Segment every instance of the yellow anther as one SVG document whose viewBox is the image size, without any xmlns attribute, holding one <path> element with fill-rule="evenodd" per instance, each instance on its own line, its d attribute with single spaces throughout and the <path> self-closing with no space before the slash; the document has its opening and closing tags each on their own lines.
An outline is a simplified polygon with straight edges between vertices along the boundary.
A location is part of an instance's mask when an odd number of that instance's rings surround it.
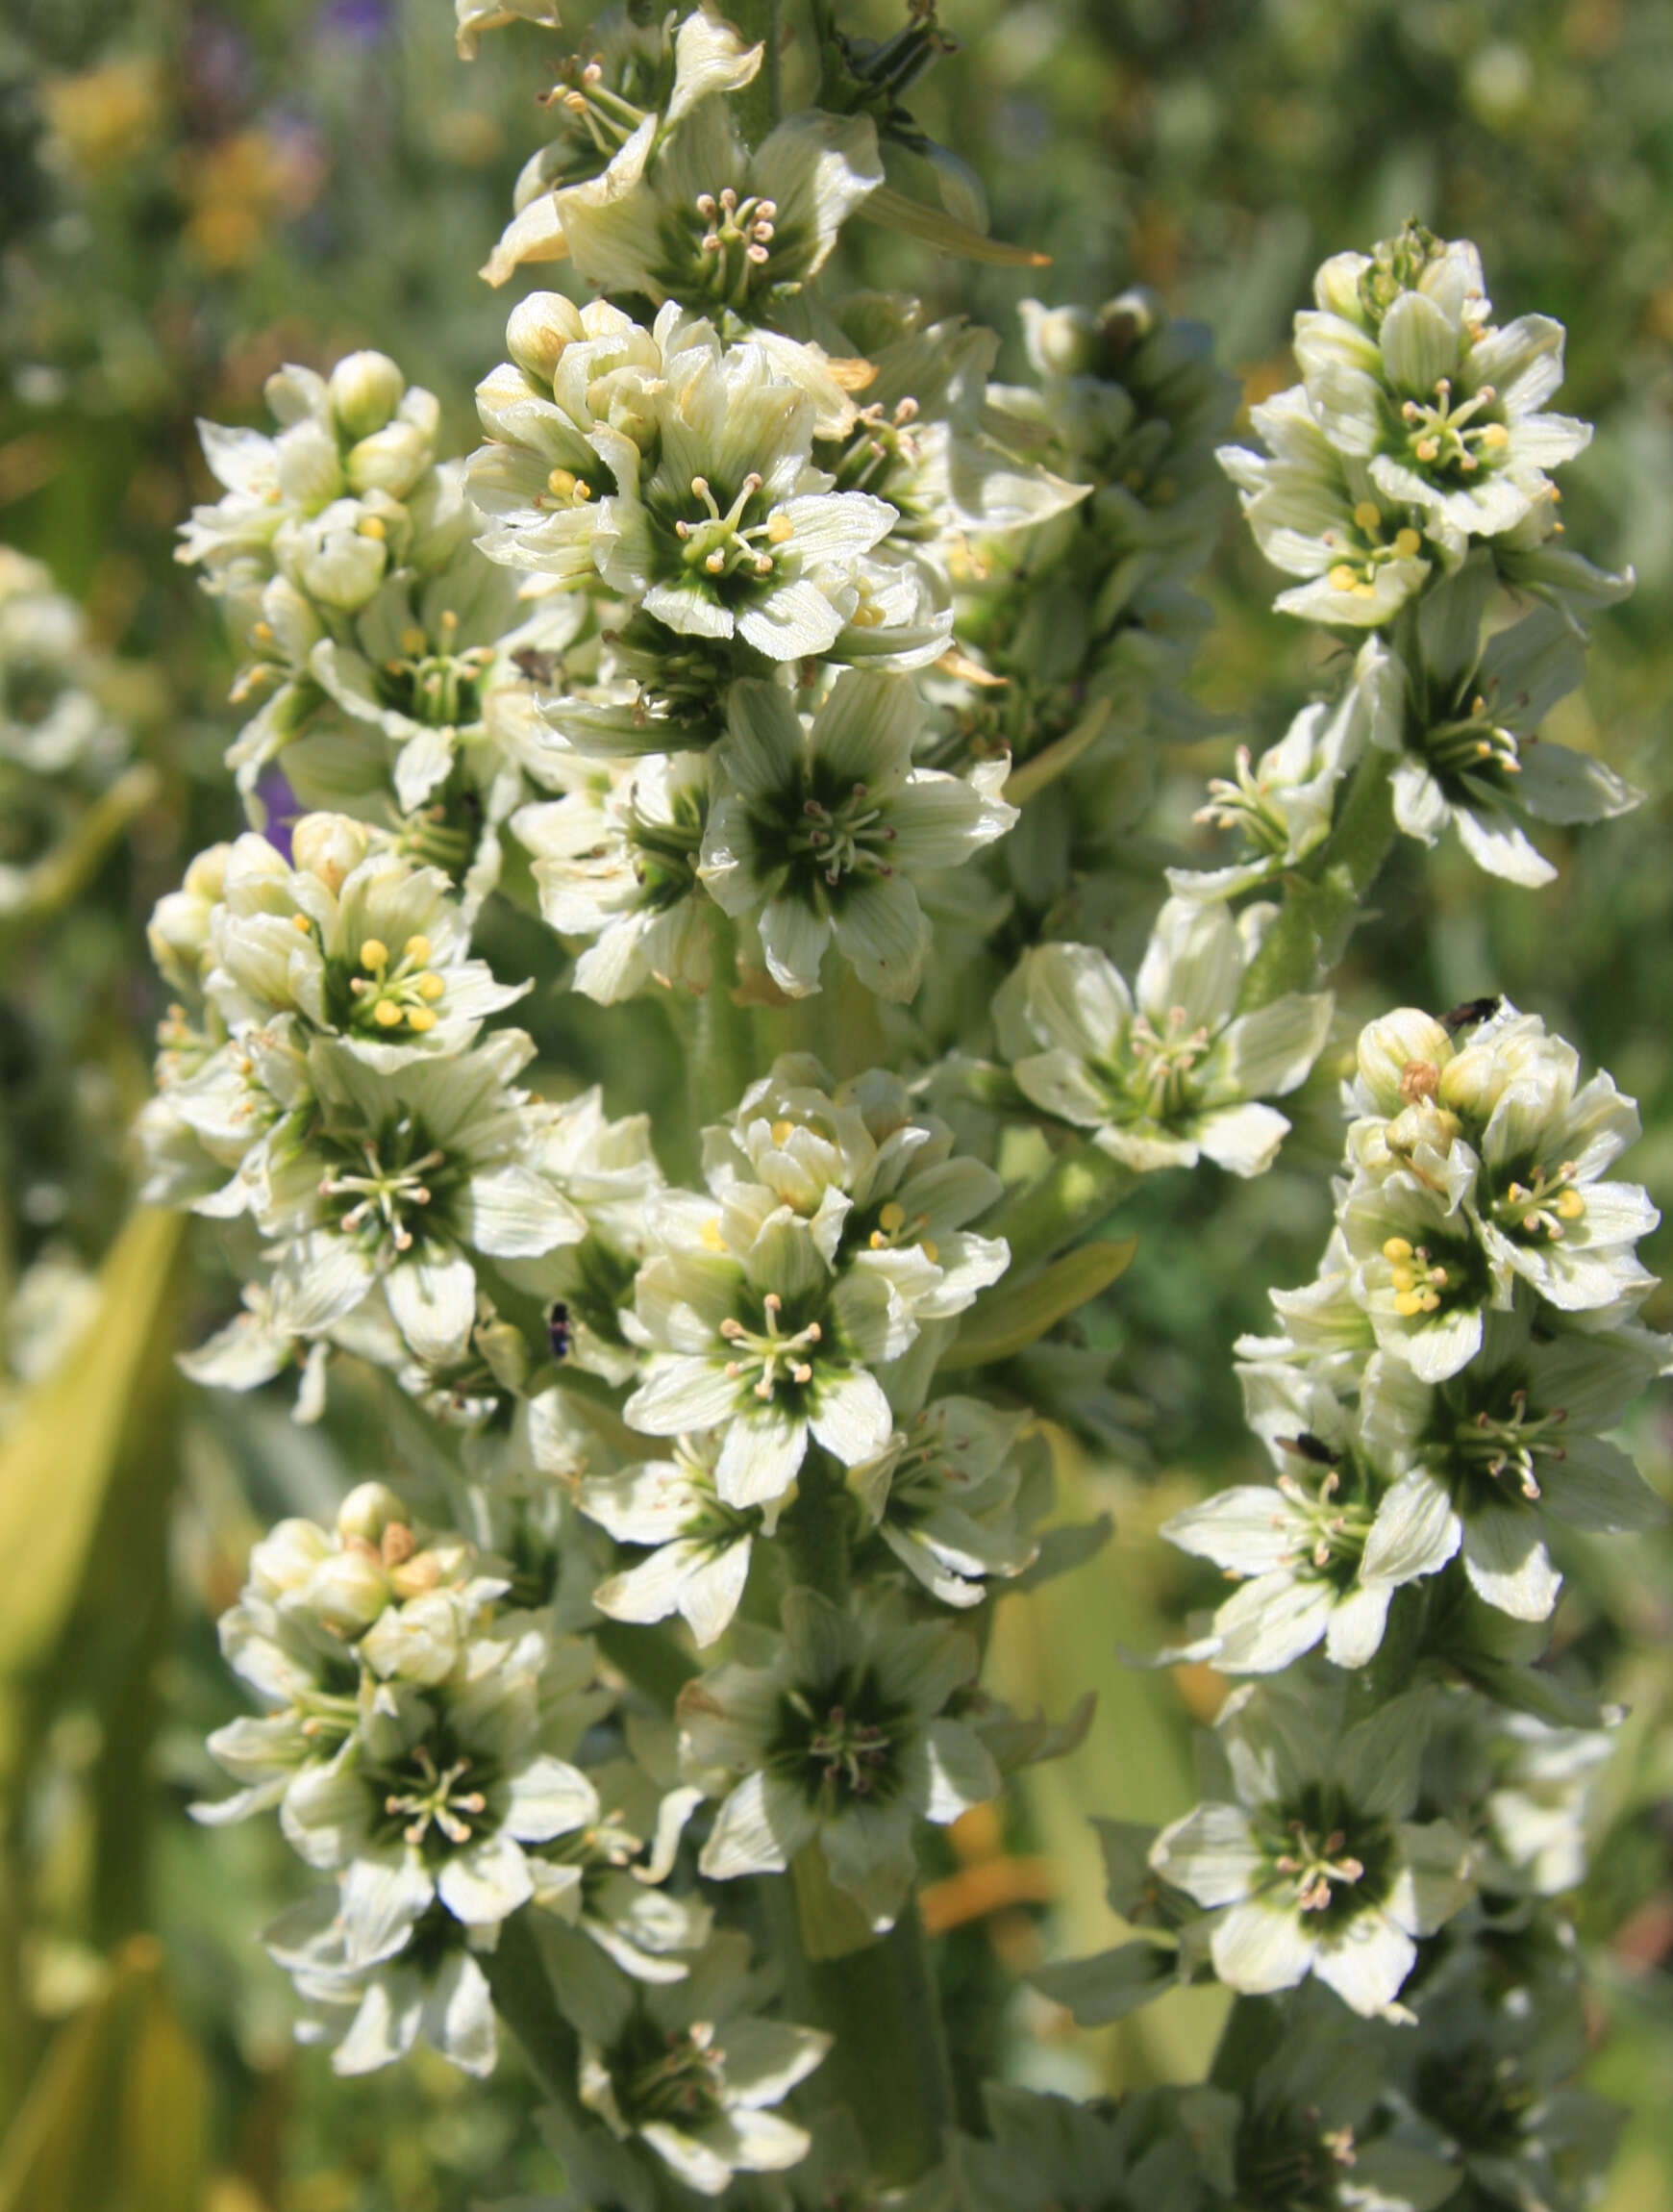
<svg viewBox="0 0 1673 2212">
<path fill-rule="evenodd" d="M 433 1003 L 440 999 L 445 994 L 446 985 L 443 977 L 433 971 L 426 971 L 417 978 L 416 989 L 421 999 Z"/>
<path fill-rule="evenodd" d="M 933 1240 L 925 1238 L 920 1240 L 920 1248 L 925 1258 L 933 1265 L 938 1261 L 938 1248 Z"/>
<path fill-rule="evenodd" d="M 786 543 L 793 535 L 793 526 L 787 515 L 780 512 L 772 515 L 767 524 L 766 535 L 769 542 L 776 545 Z"/>
<path fill-rule="evenodd" d="M 1403 1318 L 1412 1318 L 1423 1311 L 1423 1297 L 1413 1291 L 1405 1291 L 1396 1295 L 1394 1301 L 1395 1312 Z"/>
<path fill-rule="evenodd" d="M 1393 1236 L 1385 1241 L 1382 1246 L 1383 1256 L 1395 1263 L 1410 1260 L 1413 1255 L 1413 1247 L 1408 1239 L 1398 1236 Z"/>
<path fill-rule="evenodd" d="M 375 515 L 368 515 L 362 518 L 357 525 L 357 534 L 373 540 L 383 540 L 387 536 L 386 526 L 382 519 Z"/>
<path fill-rule="evenodd" d="M 1339 591 L 1352 591 L 1359 580 L 1356 571 L 1346 564 L 1336 564 L 1328 572 L 1327 580 L 1331 588 Z"/>
<path fill-rule="evenodd" d="M 590 500 L 593 494 L 591 487 L 585 479 L 576 478 L 574 485 L 574 495 L 577 500 L 584 502 Z"/>
<path fill-rule="evenodd" d="M 291 926 L 300 934 L 306 936 L 311 934 L 311 922 L 305 915 L 298 913 L 291 916 Z"/>
<path fill-rule="evenodd" d="M 1425 438 L 1417 442 L 1415 449 L 1416 459 L 1426 464 L 1432 463 L 1437 458 L 1439 450 L 1438 441 L 1432 438 Z"/>
<path fill-rule="evenodd" d="M 574 473 L 563 467 L 554 467 L 549 473 L 547 480 L 547 489 L 554 496 L 568 497 L 574 494 L 577 483 Z"/>
<path fill-rule="evenodd" d="M 723 1252 L 727 1249 L 718 1218 L 713 1216 L 703 1223 L 700 1234 L 702 1242 L 707 1248 L 718 1252 Z"/>
<path fill-rule="evenodd" d="M 788 1119 L 781 1119 L 771 1125 L 771 1134 L 774 1144 L 781 1147 L 787 1144 L 793 1133 L 795 1125 Z"/>
<path fill-rule="evenodd" d="M 1392 1269 L 1391 1279 L 1392 1288 L 1398 1293 L 1404 1294 L 1413 1290 L 1416 1278 L 1411 1267 L 1403 1265 L 1397 1265 Z"/>
<path fill-rule="evenodd" d="M 883 1206 L 879 1214 L 879 1222 L 882 1229 L 891 1235 L 899 1231 L 904 1225 L 907 1218 L 904 1207 L 898 1202 L 891 1200 Z"/>
<path fill-rule="evenodd" d="M 1357 504 L 1353 511 L 1353 520 L 1360 530 L 1368 534 L 1379 530 L 1382 522 L 1381 511 L 1376 503 L 1367 499 Z"/>
<path fill-rule="evenodd" d="M 870 1233 L 868 1240 L 869 1248 L 873 1250 L 882 1250 L 886 1248 L 887 1241 L 882 1230 L 875 1230 Z"/>
<path fill-rule="evenodd" d="M 1507 426 L 1497 423 L 1489 423 L 1481 431 L 1481 443 L 1490 451 L 1499 451 L 1505 448 L 1510 440 L 1510 433 Z"/>
<path fill-rule="evenodd" d="M 361 944 L 359 966 L 369 971 L 375 971 L 387 966 L 388 958 L 387 947 L 377 938 L 369 938 Z"/>
<path fill-rule="evenodd" d="M 1582 1218 L 1586 1210 L 1585 1199 L 1579 1191 L 1571 1188 L 1563 1191 L 1555 1202 L 1555 1211 L 1564 1220 L 1574 1220 Z"/>
<path fill-rule="evenodd" d="M 428 641 L 423 629 L 415 625 L 410 625 L 401 630 L 399 641 L 403 652 L 410 657 L 415 657 L 424 653 Z"/>
<path fill-rule="evenodd" d="M 418 966 L 426 965 L 431 958 L 432 948 L 429 939 L 420 933 L 409 937 L 403 948 L 405 958 Z"/>
<path fill-rule="evenodd" d="M 405 1018 L 401 1007 L 391 1000 L 384 997 L 375 1003 L 372 1010 L 374 1021 L 381 1027 L 389 1029 L 400 1025 Z"/>
<path fill-rule="evenodd" d="M 273 627 L 264 620 L 259 620 L 253 624 L 251 634 L 254 641 L 262 644 L 272 643 L 276 638 Z"/>
<path fill-rule="evenodd" d="M 414 1032 L 420 1034 L 426 1033 L 436 1025 L 437 1017 L 431 1008 L 422 1006 L 409 1011 L 406 1018 L 410 1028 Z"/>
<path fill-rule="evenodd" d="M 1398 558 L 1409 559 L 1416 557 L 1420 551 L 1422 541 L 1419 533 L 1408 525 L 1397 532 L 1393 540 L 1393 549 Z"/>
<path fill-rule="evenodd" d="M 1361 581 L 1352 586 L 1353 595 L 1362 598 L 1374 598 L 1376 594 L 1375 587 L 1368 581 Z"/>
</svg>

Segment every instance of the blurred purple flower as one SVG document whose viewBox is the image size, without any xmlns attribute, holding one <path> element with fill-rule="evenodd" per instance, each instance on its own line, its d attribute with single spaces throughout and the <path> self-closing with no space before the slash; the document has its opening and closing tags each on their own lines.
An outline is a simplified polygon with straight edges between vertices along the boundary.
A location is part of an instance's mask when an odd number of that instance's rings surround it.
<svg viewBox="0 0 1673 2212">
<path fill-rule="evenodd" d="M 393 26 L 393 11 L 388 0 L 325 0 L 316 15 L 314 28 L 318 36 L 371 48 L 390 37 Z"/>
<path fill-rule="evenodd" d="M 269 764 L 260 778 L 254 794 L 258 807 L 263 811 L 262 833 L 288 864 L 291 859 L 291 830 L 301 812 L 295 795 L 281 767 L 274 762 Z"/>
</svg>

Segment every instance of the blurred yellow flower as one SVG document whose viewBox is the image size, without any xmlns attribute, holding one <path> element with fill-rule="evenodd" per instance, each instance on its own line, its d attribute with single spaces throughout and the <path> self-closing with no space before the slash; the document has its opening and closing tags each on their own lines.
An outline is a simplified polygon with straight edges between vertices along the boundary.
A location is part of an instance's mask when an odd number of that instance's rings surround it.
<svg viewBox="0 0 1673 2212">
<path fill-rule="evenodd" d="M 80 74 L 46 78 L 40 86 L 40 97 L 52 130 L 77 166 L 93 172 L 131 158 L 154 137 L 161 111 L 162 93 L 161 68 L 154 59 L 137 57 L 115 61 Z"/>
<path fill-rule="evenodd" d="M 317 197 L 328 168 L 319 147 L 308 138 L 282 138 L 255 128 L 237 133 L 205 147 L 183 147 L 176 158 L 176 182 L 189 211 L 184 234 L 189 250 L 204 265 L 220 271 L 248 265 L 261 250 L 274 223 L 303 214 Z"/>
</svg>

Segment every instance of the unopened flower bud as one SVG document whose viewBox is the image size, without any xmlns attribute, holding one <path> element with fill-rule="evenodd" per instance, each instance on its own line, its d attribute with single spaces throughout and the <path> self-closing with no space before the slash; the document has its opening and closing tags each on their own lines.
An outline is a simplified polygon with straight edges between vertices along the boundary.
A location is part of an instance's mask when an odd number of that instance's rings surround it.
<svg viewBox="0 0 1673 2212">
<path fill-rule="evenodd" d="M 367 826 L 347 817 L 326 813 L 314 813 L 302 817 L 293 826 L 291 843 L 293 866 L 312 875 L 336 894 L 351 870 L 364 858 L 370 842 Z"/>
<path fill-rule="evenodd" d="M 1477 1121 L 1486 1121 L 1512 1072 L 1491 1043 L 1472 1044 L 1453 1058 L 1442 1073 L 1437 1095 L 1441 1104 L 1453 1112 Z"/>
<path fill-rule="evenodd" d="M 308 1584 L 308 1606 L 326 1626 L 346 1637 L 358 1634 L 379 1618 L 391 1601 L 389 1579 L 380 1560 L 368 1549 L 354 1548 L 336 1553 L 321 1564 Z"/>
<path fill-rule="evenodd" d="M 342 1499 L 337 1514 L 337 1531 L 344 1541 L 359 1539 L 375 1546 L 379 1544 L 387 1527 L 393 1521 L 409 1525 L 411 1517 L 405 1504 L 394 1491 L 383 1482 L 372 1480 L 358 1485 Z M 316 820 L 329 817 L 312 817 L 306 818 Z"/>
<path fill-rule="evenodd" d="M 337 423 L 350 439 L 363 439 L 388 424 L 405 391 L 405 379 L 396 364 L 383 353 L 367 349 L 346 356 L 332 371 L 328 386 L 329 398 Z"/>
<path fill-rule="evenodd" d="M 1088 311 L 1072 305 L 1046 310 L 1036 302 L 1024 301 L 1020 307 L 1028 354 L 1037 372 L 1046 376 L 1071 376 L 1088 373 L 1096 364 L 1098 327 Z"/>
<path fill-rule="evenodd" d="M 1425 1096 L 1434 1096 L 1439 1073 L 1451 1057 L 1452 1045 L 1443 1024 L 1419 1009 L 1404 1008 L 1368 1024 L 1358 1040 L 1358 1073 L 1381 1113 L 1392 1116 Z"/>
<path fill-rule="evenodd" d="M 346 456 L 345 472 L 350 489 L 358 493 L 379 489 L 398 498 L 411 490 L 431 464 L 433 444 L 417 425 L 394 422 L 360 440 Z"/>
<path fill-rule="evenodd" d="M 231 848 L 227 842 L 221 842 L 212 845 L 195 856 L 187 867 L 183 880 L 183 890 L 197 899 L 212 903 L 221 896 L 227 862 Z"/>
<path fill-rule="evenodd" d="M 304 1588 L 322 1564 L 333 1555 L 331 1541 L 327 1531 L 306 1519 L 288 1518 L 280 1521 L 254 1546 L 249 1560 L 248 1586 L 257 1596 L 271 1600 Z"/>
<path fill-rule="evenodd" d="M 518 304 L 511 314 L 507 327 L 507 345 L 512 358 L 527 376 L 550 388 L 564 347 L 586 335 L 579 309 L 563 295 L 553 292 L 534 292 Z"/>
</svg>

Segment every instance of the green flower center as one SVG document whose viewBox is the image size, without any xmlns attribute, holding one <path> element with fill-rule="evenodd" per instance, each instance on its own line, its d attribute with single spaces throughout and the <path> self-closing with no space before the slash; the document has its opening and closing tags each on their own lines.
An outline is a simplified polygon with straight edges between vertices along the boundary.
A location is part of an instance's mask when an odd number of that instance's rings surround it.
<svg viewBox="0 0 1673 2212">
<path fill-rule="evenodd" d="M 1428 1244 L 1414 1244 L 1405 1236 L 1395 1235 L 1385 1240 L 1380 1250 L 1386 1263 L 1396 1316 L 1419 1323 L 1440 1313 L 1480 1307 L 1489 1289 L 1486 1261 L 1472 1242 L 1448 1241 L 1433 1248 Z"/>
<path fill-rule="evenodd" d="M 1566 1420 L 1566 1409 L 1557 1408 L 1543 1415 L 1529 1416 L 1527 1391 L 1519 1387 L 1511 1393 L 1508 1412 L 1496 1414 L 1484 1410 L 1461 1419 L 1452 1436 L 1455 1456 L 1470 1472 L 1495 1485 L 1511 1480 L 1526 1499 L 1537 1500 L 1542 1493 L 1536 1470 L 1541 1461 L 1562 1462 L 1567 1454 L 1560 1436 Z"/>
<path fill-rule="evenodd" d="M 888 1802 L 899 1784 L 899 1760 L 910 1720 L 908 1709 L 885 1696 L 870 1667 L 848 1668 L 820 1688 L 791 1688 L 781 1697 L 778 1734 L 766 1756 L 769 1767 L 800 1786 L 810 1802 L 828 1815 L 853 1804 Z"/>
<path fill-rule="evenodd" d="M 378 691 L 386 703 L 415 721 L 430 726 L 450 727 L 479 719 L 481 684 L 495 656 L 494 647 L 484 645 L 456 650 L 453 641 L 460 622 L 456 613 L 445 609 L 439 618 L 440 643 L 436 646 L 423 629 L 414 624 L 402 633 L 400 653 L 386 660 L 378 672 Z"/>
<path fill-rule="evenodd" d="M 1523 1169 L 1520 1175 L 1510 1177 L 1492 1200 L 1493 1220 L 1509 1235 L 1524 1243 L 1560 1242 L 1570 1226 L 1585 1218 L 1586 1200 L 1578 1185 L 1577 1163 L 1564 1160 L 1553 1170 L 1537 1163 Z"/>
<path fill-rule="evenodd" d="M 386 1816 L 402 1822 L 402 1839 L 412 1846 L 428 1846 L 437 1837 L 447 1846 L 461 1847 L 472 1840 L 473 1824 L 487 1809 L 487 1800 L 480 1787 L 464 1785 L 474 1762 L 462 1756 L 441 1767 L 428 1746 L 418 1746 L 409 1766 L 398 1774 L 383 1799 Z"/>
<path fill-rule="evenodd" d="M 1339 2186 L 1358 2160 L 1353 2127 L 1322 2130 L 1316 2106 L 1297 2111 L 1285 2106 L 1250 2117 L 1239 2142 L 1236 2169 L 1238 2201 L 1279 2212 L 1332 2212 L 1340 2204 Z"/>
<path fill-rule="evenodd" d="M 323 1177 L 318 1188 L 322 1198 L 352 1201 L 337 1222 L 340 1232 L 372 1246 L 387 1243 L 398 1256 L 409 1251 L 424 1229 L 438 1189 L 455 1179 L 458 1171 L 448 1168 L 446 1152 L 426 1144 L 424 1132 L 410 1117 L 404 1117 L 373 1138 L 362 1139 L 357 1146 L 337 1146 L 344 1165 Z"/>
<path fill-rule="evenodd" d="M 724 2108 L 724 2054 L 711 2023 L 698 2022 L 684 2031 L 659 2032 L 648 2021 L 637 2021 L 611 2063 L 612 2088 L 624 2118 L 636 2126 L 662 2120 L 687 2125 L 716 2117 Z"/>
<path fill-rule="evenodd" d="M 1314 1917 L 1326 1927 L 1339 1926 L 1383 1898 L 1392 1868 L 1393 1841 L 1384 1822 L 1358 1818 L 1336 1791 L 1316 1782 L 1306 1787 L 1294 1803 L 1278 1813 L 1266 1839 L 1267 1860 L 1281 1889 L 1288 1891 L 1294 1907 L 1303 1915 Z"/>
<path fill-rule="evenodd" d="M 1340 1470 L 1333 1465 L 1322 1468 L 1311 1490 L 1291 1471 L 1279 1474 L 1276 1485 L 1290 1508 L 1290 1517 L 1295 1525 L 1290 1559 L 1309 1563 L 1317 1574 L 1344 1590 L 1354 1582 L 1374 1515 L 1362 1499 L 1345 1499 Z M 1310 1457 L 1304 1439 L 1286 1440 L 1286 1446 L 1302 1459 Z"/>
<path fill-rule="evenodd" d="M 701 192 L 692 204 L 695 220 L 688 218 L 690 234 L 695 238 L 695 282 L 699 289 L 737 308 L 743 309 L 752 290 L 764 282 L 771 255 L 779 206 L 770 197 L 750 194 L 742 196 L 729 185 L 716 192 Z"/>
<path fill-rule="evenodd" d="M 1253 769 L 1250 746 L 1238 745 L 1235 759 L 1236 780 L 1215 777 L 1208 783 L 1208 802 L 1194 814 L 1193 819 L 1202 825 L 1241 832 L 1253 852 L 1264 856 L 1281 856 L 1287 851 L 1290 829 Z"/>
<path fill-rule="evenodd" d="M 771 1401 L 783 1383 L 804 1388 L 813 1381 L 812 1356 L 825 1338 L 822 1324 L 817 1319 L 796 1327 L 786 1324 L 780 1294 L 768 1291 L 762 1299 L 762 1319 L 760 1329 L 731 1316 L 719 1323 L 719 1333 L 731 1350 L 724 1371 L 762 1401 Z"/>
<path fill-rule="evenodd" d="M 690 496 L 699 505 L 696 515 L 683 514 L 671 517 L 672 532 L 680 546 L 679 566 L 687 575 L 704 577 L 718 586 L 738 580 L 756 586 L 775 574 L 777 549 L 788 542 L 794 533 L 790 521 L 780 510 L 765 514 L 760 496 L 764 479 L 751 470 L 729 504 L 723 511 L 709 480 L 701 474 L 690 479 Z"/>
<path fill-rule="evenodd" d="M 394 961 L 382 941 L 371 937 L 362 942 L 352 968 L 347 962 L 334 963 L 328 980 L 333 1007 L 343 1026 L 359 1034 L 423 1036 L 436 1026 L 447 987 L 445 978 L 429 966 L 432 950 L 428 938 L 416 934 L 409 938 Z M 298 928 L 308 926 L 299 916 Z"/>
<path fill-rule="evenodd" d="M 1142 1117 L 1161 1123 L 1186 1108 L 1191 1070 L 1211 1048 L 1211 1037 L 1206 1024 L 1191 1025 L 1187 1010 L 1177 1005 L 1169 1009 L 1160 1031 L 1144 1014 L 1136 1015 L 1128 1030 L 1127 1047 L 1130 1064 L 1128 1089 Z"/>
<path fill-rule="evenodd" d="M 1405 442 L 1409 458 L 1430 476 L 1452 479 L 1471 477 L 1484 465 L 1502 462 L 1511 442 L 1509 428 L 1498 415 L 1477 421 L 1482 411 L 1495 409 L 1498 397 L 1494 387 L 1485 384 L 1474 394 L 1454 404 L 1452 379 L 1443 376 L 1435 382 L 1433 401 L 1405 400 L 1399 413 L 1406 427 Z"/>
<path fill-rule="evenodd" d="M 888 877 L 894 872 L 888 853 L 897 837 L 864 783 L 856 781 L 845 794 L 808 795 L 802 802 L 799 820 L 790 828 L 786 842 L 790 855 L 804 867 L 818 870 L 828 888 L 836 888 L 844 876 L 856 874 Z"/>
</svg>

